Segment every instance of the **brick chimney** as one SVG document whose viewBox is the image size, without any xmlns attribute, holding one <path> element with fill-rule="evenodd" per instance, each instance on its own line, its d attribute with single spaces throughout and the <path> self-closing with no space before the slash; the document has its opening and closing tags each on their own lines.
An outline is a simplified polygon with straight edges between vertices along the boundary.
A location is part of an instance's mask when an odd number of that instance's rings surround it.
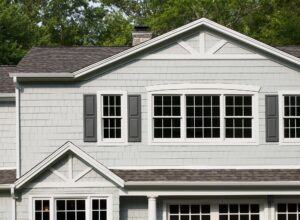
<svg viewBox="0 0 300 220">
<path fill-rule="evenodd" d="M 152 37 L 152 32 L 151 32 L 149 27 L 147 26 L 135 26 L 132 35 L 132 46 L 135 46 L 146 41 L 150 40 Z"/>
</svg>

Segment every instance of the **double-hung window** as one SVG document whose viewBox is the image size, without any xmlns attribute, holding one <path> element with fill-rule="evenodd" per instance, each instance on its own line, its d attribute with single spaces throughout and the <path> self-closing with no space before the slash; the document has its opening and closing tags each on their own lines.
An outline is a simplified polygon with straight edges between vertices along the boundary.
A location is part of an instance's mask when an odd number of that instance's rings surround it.
<svg viewBox="0 0 300 220">
<path fill-rule="evenodd" d="M 161 88 L 161 91 L 149 92 L 149 104 L 150 118 L 149 129 L 151 138 L 150 139 L 151 143 L 193 143 L 230 144 L 234 143 L 238 144 L 243 143 L 256 143 L 258 131 L 257 114 L 258 116 L 258 95 L 256 91 L 244 91 L 241 86 L 241 90 L 235 90 L 228 88 L 227 90 L 221 89 L 217 90 L 203 89 L 186 89 L 178 90 L 172 89 L 170 90 Z"/>
<path fill-rule="evenodd" d="M 300 138 L 300 95 L 284 95 L 284 109 L 283 114 L 284 134 L 284 138 L 289 139 L 293 139 Z"/>
<path fill-rule="evenodd" d="M 117 92 L 104 92 L 98 93 L 98 97 L 99 103 L 98 107 L 99 111 L 99 117 L 98 121 L 99 127 L 98 127 L 100 139 L 100 143 L 114 143 L 118 142 L 121 143 L 125 143 L 126 139 L 126 127 L 127 119 L 126 115 L 127 111 L 127 96 L 125 92 Z"/>
<path fill-rule="evenodd" d="M 106 220 L 111 219 L 111 214 L 109 210 L 111 209 L 108 203 L 109 197 L 94 197 L 86 196 L 88 197 L 76 198 L 57 198 L 53 197 L 46 199 L 47 198 L 42 199 L 38 198 L 33 200 L 33 208 L 32 212 L 34 220 L 48 220 L 52 219 L 57 220 Z M 50 206 L 54 203 L 54 207 Z M 29 218 L 32 219 L 32 217 Z"/>
</svg>

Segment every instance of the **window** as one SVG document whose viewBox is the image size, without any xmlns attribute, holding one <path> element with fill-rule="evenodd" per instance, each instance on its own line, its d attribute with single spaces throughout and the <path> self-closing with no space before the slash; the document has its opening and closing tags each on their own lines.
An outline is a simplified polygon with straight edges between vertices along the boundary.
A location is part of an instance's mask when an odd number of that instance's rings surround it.
<svg viewBox="0 0 300 220">
<path fill-rule="evenodd" d="M 225 98 L 225 104 L 226 108 L 225 112 L 225 116 L 226 138 L 251 138 L 252 136 L 252 119 L 253 121 L 252 112 L 252 96 L 248 95 L 247 96 L 235 95 L 226 95 Z"/>
<path fill-rule="evenodd" d="M 180 100 L 180 96 L 174 95 L 173 96 L 169 95 L 155 95 L 154 98 L 154 137 L 157 138 L 180 138 L 181 135 L 180 130 L 181 121 Z"/>
<path fill-rule="evenodd" d="M 178 205 L 180 204 L 176 204 L 172 205 L 169 205 L 169 207 L 168 220 L 210 220 L 210 205 L 190 204 L 184 204 Z"/>
<path fill-rule="evenodd" d="M 127 139 L 127 128 L 126 130 L 127 122 L 127 96 L 126 92 L 120 92 L 114 91 L 112 92 L 99 92 L 98 97 L 99 103 L 97 107 L 98 111 L 98 122 L 99 144 L 104 143 L 125 143 Z"/>
<path fill-rule="evenodd" d="M 40 220 L 51 220 L 49 219 L 58 220 L 106 220 L 111 219 L 111 197 L 107 196 L 103 197 L 87 196 L 77 196 L 80 198 L 63 198 L 52 196 L 47 199 L 36 199 L 31 197 L 32 205 L 32 212 L 33 218 L 31 215 L 29 219 Z M 54 208 L 52 208 L 52 203 Z"/>
<path fill-rule="evenodd" d="M 284 95 L 284 111 L 283 115 L 284 133 L 284 138 L 292 139 L 295 138 L 300 138 L 300 95 Z"/>
<path fill-rule="evenodd" d="M 85 203 L 86 201 L 82 199 L 70 199 L 66 200 L 58 199 L 60 200 L 56 200 L 56 220 L 85 220 L 86 218 L 86 205 Z"/>
<path fill-rule="evenodd" d="M 186 122 L 187 128 L 186 130 L 187 138 L 220 138 L 220 96 L 187 95 L 186 98 Z"/>
<path fill-rule="evenodd" d="M 258 204 L 220 204 L 219 207 L 219 220 L 259 220 L 260 211 L 259 206 Z"/>
<path fill-rule="evenodd" d="M 194 90 L 173 90 L 168 93 L 168 91 L 156 91 L 149 94 L 149 117 L 151 120 L 149 126 L 150 143 L 168 143 L 189 144 L 193 143 L 218 144 L 253 144 L 257 143 L 258 129 L 258 94 L 254 92 L 223 90 L 218 90 L 214 91 L 208 90 Z"/>
<path fill-rule="evenodd" d="M 92 219 L 95 220 L 107 220 L 107 200 L 105 199 L 92 199 Z"/>
<path fill-rule="evenodd" d="M 103 101 L 103 114 L 102 118 L 103 122 L 103 137 L 106 138 L 121 138 L 121 96 L 119 95 L 104 95 L 103 97 L 102 95 Z"/>
<path fill-rule="evenodd" d="M 279 203 L 276 208 L 277 210 L 277 220 L 299 220 L 300 218 L 300 204 L 296 203 Z"/>
<path fill-rule="evenodd" d="M 49 200 L 35 200 L 34 203 L 34 220 L 49 220 L 50 218 L 50 204 Z"/>
</svg>

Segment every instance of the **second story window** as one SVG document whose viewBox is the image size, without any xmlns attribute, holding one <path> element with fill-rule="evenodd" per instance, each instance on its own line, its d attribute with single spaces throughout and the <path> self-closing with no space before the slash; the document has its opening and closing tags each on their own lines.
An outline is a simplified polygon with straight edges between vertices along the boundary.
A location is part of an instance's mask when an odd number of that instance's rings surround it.
<svg viewBox="0 0 300 220">
<path fill-rule="evenodd" d="M 99 144 L 103 143 L 107 144 L 108 143 L 116 144 L 117 143 L 122 144 L 126 143 L 127 139 L 127 129 L 126 131 L 127 123 L 127 96 L 126 92 L 111 91 L 107 91 L 103 92 L 99 92 L 98 95 L 99 104 L 97 108 L 98 110 L 98 130 L 99 138 L 98 142 Z"/>
<path fill-rule="evenodd" d="M 121 109 L 121 96 L 119 95 L 104 95 L 102 96 L 103 100 L 103 113 L 102 117 L 103 125 L 103 138 L 121 138 L 121 126 L 122 122 Z"/>
<path fill-rule="evenodd" d="M 220 96 L 216 95 L 217 96 L 199 95 L 186 95 L 186 120 L 187 129 L 186 127 L 187 138 L 220 138 Z"/>
<path fill-rule="evenodd" d="M 181 136 L 180 128 L 181 122 L 181 105 L 180 96 L 176 95 L 158 95 L 154 96 L 154 117 L 153 115 L 154 123 L 154 137 L 157 138 L 180 138 Z"/>
<path fill-rule="evenodd" d="M 184 84 L 172 85 L 167 85 L 151 86 L 147 88 L 149 100 L 149 127 L 150 143 L 183 144 L 245 144 L 256 144 L 258 133 L 258 95 L 259 87 L 253 86 L 246 86 L 219 84 L 205 85 L 199 84 Z"/>
<path fill-rule="evenodd" d="M 300 95 L 285 95 L 284 98 L 284 111 L 283 115 L 284 133 L 284 138 L 292 139 L 299 138 L 300 138 Z"/>
<path fill-rule="evenodd" d="M 252 136 L 252 122 L 253 118 L 252 113 L 252 96 L 248 95 L 226 95 L 225 98 L 225 104 L 226 108 L 225 112 L 225 116 L 226 138 L 251 138 Z"/>
</svg>

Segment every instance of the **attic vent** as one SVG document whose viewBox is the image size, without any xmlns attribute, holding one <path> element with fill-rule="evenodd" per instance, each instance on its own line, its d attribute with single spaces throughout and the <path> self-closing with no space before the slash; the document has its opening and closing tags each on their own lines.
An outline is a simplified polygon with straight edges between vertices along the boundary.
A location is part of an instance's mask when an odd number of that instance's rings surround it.
<svg viewBox="0 0 300 220">
<path fill-rule="evenodd" d="M 150 40 L 152 37 L 152 32 L 151 32 L 149 27 L 147 26 L 135 26 L 132 35 L 132 46 L 135 46 L 146 41 Z"/>
</svg>

